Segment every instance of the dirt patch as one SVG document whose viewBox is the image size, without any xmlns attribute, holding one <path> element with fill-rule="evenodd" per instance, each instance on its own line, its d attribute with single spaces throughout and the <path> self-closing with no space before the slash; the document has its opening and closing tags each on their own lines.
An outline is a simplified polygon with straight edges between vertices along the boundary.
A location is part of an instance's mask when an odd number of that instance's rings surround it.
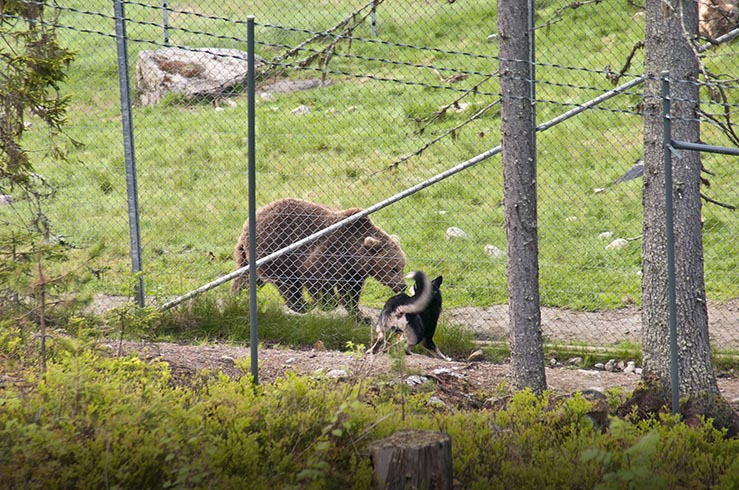
<svg viewBox="0 0 739 490">
<path fill-rule="evenodd" d="M 265 348 L 257 351 L 259 383 L 271 383 L 288 372 L 327 378 L 354 380 L 374 378 L 397 379 L 435 382 L 439 391 L 460 404 L 460 400 L 481 400 L 499 393 L 502 386 L 510 385 L 510 365 L 486 362 L 443 361 L 419 353 L 407 357 L 407 370 L 401 378 L 393 369 L 388 354 L 358 356 L 351 353 L 318 349 L 297 350 Z M 205 370 L 224 373 L 234 380 L 250 373 L 250 348 L 223 344 L 200 345 L 196 346 L 171 343 L 149 343 L 125 341 L 122 345 L 123 353 L 137 353 L 146 359 L 159 359 L 168 362 L 175 378 L 186 380 Z M 640 377 L 634 373 L 612 372 L 595 369 L 579 369 L 574 366 L 546 368 L 547 385 L 554 394 L 566 394 L 591 389 L 602 391 L 618 386 L 628 394 L 636 387 Z M 724 397 L 735 405 L 739 405 L 739 377 L 719 377 L 719 387 Z M 118 343 L 112 343 L 108 346 L 112 353 L 118 351 Z M 423 377 L 409 379 L 411 375 Z"/>
</svg>

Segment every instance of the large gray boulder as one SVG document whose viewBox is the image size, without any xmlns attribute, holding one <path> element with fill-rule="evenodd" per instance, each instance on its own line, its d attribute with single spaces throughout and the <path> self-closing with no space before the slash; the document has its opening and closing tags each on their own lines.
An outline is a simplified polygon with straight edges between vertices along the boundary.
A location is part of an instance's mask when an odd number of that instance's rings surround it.
<svg viewBox="0 0 739 490">
<path fill-rule="evenodd" d="M 212 98 L 224 95 L 245 86 L 248 72 L 247 53 L 236 49 L 210 48 L 189 49 L 174 47 L 160 49 L 140 51 L 136 65 L 136 85 L 139 101 L 142 105 L 152 105 L 161 101 L 167 93 L 177 93 L 188 99 Z"/>
</svg>

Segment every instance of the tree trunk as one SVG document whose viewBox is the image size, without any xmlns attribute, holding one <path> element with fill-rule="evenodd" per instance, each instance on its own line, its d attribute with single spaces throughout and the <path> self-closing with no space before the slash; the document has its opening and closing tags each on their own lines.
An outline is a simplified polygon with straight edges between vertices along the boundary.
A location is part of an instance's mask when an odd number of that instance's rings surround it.
<svg viewBox="0 0 739 490">
<path fill-rule="evenodd" d="M 437 432 L 417 430 L 405 430 L 398 432 L 387 438 L 372 444 L 370 448 L 375 474 L 375 478 L 378 488 L 390 490 L 451 490 L 453 485 L 451 443 L 451 439 L 448 434 Z"/>
<path fill-rule="evenodd" d="M 697 113 L 699 105 L 698 61 L 693 42 L 697 34 L 697 3 L 677 0 L 646 0 L 646 71 L 644 129 L 643 236 L 642 259 L 643 382 L 657 406 L 669 405 L 671 394 L 667 258 L 666 254 L 665 189 L 661 79 L 663 70 L 669 70 L 671 106 L 672 139 L 698 143 L 700 130 Z M 675 241 L 676 305 L 679 387 L 681 397 L 689 397 L 689 403 L 682 409 L 715 415 L 720 397 L 712 365 L 704 280 L 701 211 L 701 199 L 699 193 L 701 161 L 699 152 L 679 151 L 672 154 L 674 235 Z"/>
<path fill-rule="evenodd" d="M 539 395 L 546 389 L 539 293 L 537 212 L 536 157 L 535 119 L 533 100 L 533 64 L 530 38 L 533 34 L 529 27 L 529 2 L 518 0 L 498 0 L 498 31 L 500 67 L 502 155 L 503 162 L 505 219 L 507 239 L 507 268 L 511 348 L 512 383 L 516 389 L 529 388 Z"/>
</svg>

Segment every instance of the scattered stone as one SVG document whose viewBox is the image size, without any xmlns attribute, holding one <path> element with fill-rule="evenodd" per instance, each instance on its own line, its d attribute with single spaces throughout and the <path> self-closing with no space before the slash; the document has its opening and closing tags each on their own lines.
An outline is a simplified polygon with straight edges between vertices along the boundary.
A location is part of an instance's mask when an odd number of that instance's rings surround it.
<svg viewBox="0 0 739 490">
<path fill-rule="evenodd" d="M 458 378 L 462 378 L 462 377 L 459 373 L 453 372 L 453 370 L 446 368 L 437 368 L 433 370 L 433 374 L 437 375 L 445 375 L 452 376 Z M 457 369 L 456 367 L 453 369 Z"/>
<path fill-rule="evenodd" d="M 235 359 L 232 357 L 227 355 L 223 355 L 222 357 L 221 355 L 221 360 L 226 361 L 235 362 Z"/>
<path fill-rule="evenodd" d="M 628 244 L 628 240 L 622 238 L 618 238 L 609 243 L 606 247 L 606 249 L 619 249 L 624 247 Z"/>
<path fill-rule="evenodd" d="M 611 231 L 607 231 L 599 234 L 599 238 L 604 238 L 604 239 L 612 237 L 614 233 Z"/>
<path fill-rule="evenodd" d="M 270 92 L 263 92 L 260 94 L 260 98 L 268 102 L 272 102 L 276 101 L 276 97 Z"/>
<path fill-rule="evenodd" d="M 467 360 L 469 362 L 474 362 L 483 359 L 484 355 L 483 351 L 480 349 L 473 351 L 468 357 Z"/>
<path fill-rule="evenodd" d="M 457 227 L 449 227 L 446 231 L 446 239 L 461 238 L 470 240 L 471 238 L 465 231 Z"/>
<path fill-rule="evenodd" d="M 615 359 L 611 359 L 604 364 L 604 368 L 606 371 L 613 372 L 617 371 L 616 363 Z"/>
<path fill-rule="evenodd" d="M 556 358 L 551 358 L 549 362 L 551 368 L 552 367 L 556 367 L 558 364 L 558 362 Z"/>
<path fill-rule="evenodd" d="M 296 360 L 294 357 L 290 357 L 292 358 L 288 358 L 285 362 L 285 365 L 289 365 L 293 364 Z"/>
<path fill-rule="evenodd" d="M 617 362 L 616 365 L 617 370 L 621 371 L 625 368 L 626 364 L 625 365 L 624 361 L 621 360 Z"/>
<path fill-rule="evenodd" d="M 443 408 L 447 407 L 447 404 L 442 400 L 438 397 L 434 395 L 435 396 L 431 396 L 427 401 L 427 404 L 434 407 L 438 407 Z"/>
<path fill-rule="evenodd" d="M 290 113 L 294 115 L 301 115 L 310 113 L 310 109 L 307 105 L 302 104 L 301 105 L 291 111 Z"/>
<path fill-rule="evenodd" d="M 342 369 L 334 369 L 329 371 L 325 374 L 330 378 L 335 379 L 339 379 L 348 377 L 348 372 Z"/>
<path fill-rule="evenodd" d="M 605 369 L 605 365 L 602 363 L 595 363 L 594 366 L 594 368 L 598 369 L 603 370 Z"/>
<path fill-rule="evenodd" d="M 13 203 L 13 201 L 12 196 L 2 194 L 4 195 L 0 195 L 0 205 L 8 205 Z"/>
<path fill-rule="evenodd" d="M 642 368 L 635 368 L 634 373 L 635 374 L 641 377 L 643 370 Z"/>
<path fill-rule="evenodd" d="M 487 244 L 484 249 L 486 255 L 490 256 L 496 259 L 503 258 L 505 257 L 506 253 L 502 250 L 493 245 Z"/>
<path fill-rule="evenodd" d="M 405 383 L 411 386 L 419 385 L 427 382 L 428 378 L 418 375 L 410 375 L 412 376 L 408 376 L 405 380 Z"/>
<path fill-rule="evenodd" d="M 565 221 L 570 222 L 578 220 L 576 216 L 570 216 L 565 218 Z"/>
<path fill-rule="evenodd" d="M 471 107 L 471 103 L 463 102 L 463 103 L 456 104 L 458 105 L 452 107 L 452 112 L 459 113 L 463 112 Z"/>
<path fill-rule="evenodd" d="M 636 369 L 635 362 L 633 361 L 628 361 L 625 368 L 623 368 L 623 372 L 626 374 L 630 374 L 634 373 Z"/>
<path fill-rule="evenodd" d="M 583 358 L 581 357 L 572 357 L 566 361 L 566 364 L 576 366 L 581 366 L 583 362 Z"/>
<path fill-rule="evenodd" d="M 603 188 L 595 188 L 594 187 L 593 192 L 597 194 L 597 193 L 601 193 L 605 191 L 607 189 Z"/>
</svg>

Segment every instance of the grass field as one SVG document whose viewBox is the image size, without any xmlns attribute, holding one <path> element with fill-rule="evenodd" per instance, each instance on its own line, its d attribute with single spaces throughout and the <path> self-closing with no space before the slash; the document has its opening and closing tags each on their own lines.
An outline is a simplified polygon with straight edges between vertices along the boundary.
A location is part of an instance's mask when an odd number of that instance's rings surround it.
<svg viewBox="0 0 739 490">
<path fill-rule="evenodd" d="M 340 207 L 369 206 L 500 144 L 497 105 L 447 137 L 441 137 L 495 100 L 497 67 L 496 46 L 485 39 L 496 30 L 494 6 L 473 2 L 435 5 L 404 1 L 383 3 L 378 10 L 378 36 L 372 38 L 367 21 L 352 31 L 357 40 L 339 45 L 326 70 L 331 85 L 310 91 L 276 94 L 274 99 L 259 98 L 257 109 L 257 199 L 260 206 L 280 197 L 300 197 Z M 153 107 L 133 107 L 145 284 L 148 296 L 167 297 L 184 293 L 234 269 L 231 252 L 246 215 L 247 96 L 238 95 L 234 107 L 209 103 L 182 104 L 175 100 Z M 640 297 L 640 240 L 634 240 L 621 250 L 605 249 L 614 238 L 637 238 L 641 233 L 641 182 L 637 179 L 594 194 L 628 169 L 641 154 L 641 118 L 634 112 L 640 89 L 538 135 L 540 268 L 544 305 L 591 310 L 616 308 Z M 61 91 L 73 97 L 66 133 L 84 146 L 70 150 L 68 164 L 39 158 L 36 167 L 58 190 L 48 209 L 55 231 L 80 250 L 104 240 L 105 249 L 98 279 L 87 286 L 105 294 L 131 294 L 127 204 L 113 23 L 108 2 L 97 1 L 64 3 L 84 11 L 106 13 L 102 17 L 63 9 L 60 34 L 66 44 L 80 52 Z M 498 156 L 378 212 L 372 219 L 386 231 L 400 236 L 410 267 L 444 275 L 448 306 L 500 304 L 506 301 L 505 262 L 484 254 L 486 244 L 505 250 L 502 173 Z M 620 4 L 607 12 L 595 4 L 569 10 L 561 2 L 547 1 L 537 5 L 538 118 L 541 123 L 613 87 L 602 71 L 606 65 L 620 66 L 644 30 L 636 8 Z M 301 4 L 275 2 L 250 8 L 250 4 L 192 2 L 169 16 L 171 42 L 188 46 L 245 47 L 245 15 L 256 14 L 258 55 L 270 59 L 310 36 L 307 32 L 327 29 L 362 5 L 345 0 Z M 708 298 L 722 301 L 737 296 L 739 220 L 735 212 L 709 205 L 704 208 Z M 160 11 L 133 4 L 127 9 L 131 74 L 139 51 L 161 46 Z M 717 199 L 736 204 L 739 168 L 729 157 L 706 155 L 704 164 L 714 172 L 710 194 Z M 377 306 L 387 296 L 387 289 L 370 280 L 363 301 Z M 728 56 L 708 59 L 714 71 L 730 73 L 739 71 Z M 292 65 L 281 76 L 291 78 L 321 78 L 321 69 L 298 70 Z M 449 226 L 462 227 L 472 238 L 467 241 L 445 240 L 444 233 Z M 28 136 L 40 153 L 48 143 L 42 129 L 31 126 Z M 706 125 L 702 137 L 713 144 L 727 144 L 715 129 Z M 467 109 L 438 114 L 439 108 L 460 97 Z M 387 167 L 424 147 L 439 136 L 441 140 L 391 170 Z M 640 72 L 644 52 L 638 52 L 629 72 Z M 468 77 L 457 83 L 440 81 L 453 73 Z M 311 112 L 298 117 L 290 112 L 302 104 Z M 474 85 L 478 92 L 464 95 Z"/>
</svg>

